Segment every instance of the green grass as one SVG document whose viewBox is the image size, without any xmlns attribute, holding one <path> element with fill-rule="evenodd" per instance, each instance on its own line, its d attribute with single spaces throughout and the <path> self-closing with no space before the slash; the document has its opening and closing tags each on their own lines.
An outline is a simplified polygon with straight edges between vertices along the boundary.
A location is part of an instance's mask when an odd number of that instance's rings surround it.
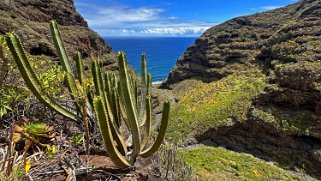
<svg viewBox="0 0 321 181">
<path fill-rule="evenodd" d="M 265 76 L 258 71 L 254 70 L 247 70 L 249 71 L 236 73 L 214 82 L 210 83 L 203 83 L 200 81 L 196 81 L 186 90 L 179 96 L 179 102 L 172 107 L 171 114 L 170 123 L 167 134 L 167 139 L 176 143 L 181 144 L 190 136 L 197 134 L 201 134 L 210 128 L 213 128 L 228 123 L 231 118 L 235 118 L 239 121 L 243 121 L 246 120 L 247 111 L 251 104 L 251 100 L 259 91 L 263 90 L 266 84 Z"/>
<path fill-rule="evenodd" d="M 194 168 L 196 173 L 200 178 L 202 180 L 307 180 L 309 179 L 300 176 L 294 175 L 289 172 L 283 170 L 271 164 L 267 163 L 248 154 L 237 153 L 232 151 L 229 151 L 223 148 L 207 147 L 201 147 L 191 150 L 178 151 L 178 156 L 183 158 L 185 160 L 186 164 Z"/>
<path fill-rule="evenodd" d="M 281 130 L 282 131 L 288 131 L 290 130 L 299 134 L 297 135 L 305 135 L 309 136 L 310 132 L 317 132 L 319 131 L 315 128 L 315 124 L 320 121 L 320 116 L 310 111 L 304 111 L 290 112 L 285 110 L 281 110 L 274 107 L 270 107 L 265 111 L 260 110 L 262 116 L 264 113 L 266 118 L 269 114 L 271 119 L 271 116 L 273 116 L 275 127 Z M 267 118 L 263 120 L 272 120 Z"/>
</svg>

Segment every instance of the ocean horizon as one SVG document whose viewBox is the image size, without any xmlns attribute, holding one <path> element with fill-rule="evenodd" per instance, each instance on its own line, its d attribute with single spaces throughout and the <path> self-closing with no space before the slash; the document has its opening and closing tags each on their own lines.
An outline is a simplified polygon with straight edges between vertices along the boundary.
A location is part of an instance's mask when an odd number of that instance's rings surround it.
<svg viewBox="0 0 321 181">
<path fill-rule="evenodd" d="M 180 56 L 185 52 L 187 48 L 193 44 L 197 37 L 116 37 L 112 36 L 110 37 L 104 37 L 104 40 L 112 47 L 114 52 L 123 51 L 126 53 L 128 62 L 136 71 L 140 76 L 141 72 L 141 57 L 142 53 L 146 53 L 147 62 L 147 66 L 148 72 L 152 74 L 153 80 L 153 84 L 161 83 L 166 78 Z"/>
</svg>

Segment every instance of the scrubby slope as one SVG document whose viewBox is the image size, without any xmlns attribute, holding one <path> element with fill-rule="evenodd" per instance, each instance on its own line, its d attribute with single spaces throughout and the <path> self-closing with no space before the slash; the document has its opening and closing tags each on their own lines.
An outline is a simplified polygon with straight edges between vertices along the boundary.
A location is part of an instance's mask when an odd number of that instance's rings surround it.
<svg viewBox="0 0 321 181">
<path fill-rule="evenodd" d="M 61 31 L 68 52 L 71 56 L 76 51 L 80 51 L 85 57 L 91 55 L 100 55 L 106 53 L 110 53 L 111 49 L 97 33 L 88 28 L 87 23 L 81 15 L 77 13 L 74 4 L 72 0 L 2 0 L 0 3 L 0 33 L 4 34 L 7 32 L 15 31 L 21 38 L 27 50 L 33 55 L 39 55 L 43 54 L 49 56 L 54 56 L 55 52 L 52 43 L 50 39 L 49 26 L 48 24 L 50 20 L 56 20 L 61 26 Z"/>
<path fill-rule="evenodd" d="M 262 57 L 267 54 L 273 55 L 273 59 L 279 59 L 290 58 L 285 56 L 291 56 L 291 54 L 287 55 L 288 52 L 282 52 L 293 48 L 292 54 L 302 53 L 297 57 L 292 57 L 293 62 L 302 60 L 313 61 L 320 59 L 320 52 L 314 50 L 320 40 L 320 29 L 321 19 L 319 18 L 320 12 L 320 0 L 303 0 L 295 4 L 282 8 L 262 13 L 258 13 L 251 16 L 245 16 L 236 18 L 211 28 L 204 33 L 200 38 L 196 40 L 195 44 L 188 48 L 186 52 L 180 57 L 164 83 L 164 86 L 169 86 L 183 80 L 190 78 L 198 78 L 205 81 L 209 81 L 219 79 L 232 73 L 235 71 L 229 67 L 234 64 L 242 64 L 246 66 L 250 64 L 258 64 L 257 57 Z M 282 42 L 286 42 L 296 38 L 298 44 L 282 44 Z M 309 44 L 309 48 L 304 46 L 308 40 L 316 41 Z M 270 46 L 275 43 L 273 50 L 266 50 L 266 46 Z M 298 46 L 305 47 L 298 51 Z"/>
<path fill-rule="evenodd" d="M 289 6 L 275 10 L 244 17 L 237 18 L 207 30 L 185 53 L 179 60 L 162 86 L 173 88 L 174 93 L 180 92 L 177 97 L 177 104 L 173 106 L 172 119 L 169 131 L 169 139 L 186 145 L 209 142 L 214 146 L 222 146 L 230 150 L 243 153 L 249 153 L 264 160 L 275 162 L 279 167 L 306 173 L 316 178 L 320 178 L 321 150 L 321 61 L 321 0 L 303 0 Z M 262 71 L 262 75 L 256 73 Z M 211 83 L 201 83 L 200 81 Z"/>
<path fill-rule="evenodd" d="M 222 148 L 202 147 L 198 147 L 191 149 L 178 152 L 178 155 L 185 158 L 187 164 L 191 166 L 195 169 L 201 180 L 221 181 L 224 180 L 233 180 L 237 181 L 242 180 L 299 180 L 314 180 L 311 178 L 306 176 L 300 175 L 295 175 L 277 167 L 270 163 L 267 163 L 248 154 L 244 154 L 232 152 Z"/>
</svg>

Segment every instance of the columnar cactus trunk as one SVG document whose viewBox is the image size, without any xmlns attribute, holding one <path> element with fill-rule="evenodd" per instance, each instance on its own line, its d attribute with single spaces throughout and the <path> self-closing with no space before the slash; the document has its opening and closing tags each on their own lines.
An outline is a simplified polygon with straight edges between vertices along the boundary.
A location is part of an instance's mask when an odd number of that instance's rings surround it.
<svg viewBox="0 0 321 181">
<path fill-rule="evenodd" d="M 125 54 L 121 51 L 118 55 L 119 75 L 118 83 L 114 83 L 116 77 L 108 75 L 105 75 L 105 79 L 102 78 L 103 76 L 97 62 L 93 62 L 93 73 L 96 90 L 96 96 L 94 100 L 96 116 L 99 123 L 101 133 L 107 151 L 112 160 L 120 167 L 127 167 L 134 164 L 137 157 L 148 157 L 157 151 L 163 142 L 169 119 L 170 105 L 168 101 L 164 103 L 162 119 L 161 118 L 160 129 L 155 142 L 150 147 L 146 147 L 150 138 L 152 125 L 152 113 L 150 93 L 151 89 L 151 77 L 147 72 L 145 55 L 142 56 L 142 62 L 143 72 L 142 77 L 141 96 L 138 97 L 137 84 L 135 80 L 129 75 L 127 68 L 128 67 Z M 119 134 L 124 126 L 128 128 L 126 129 L 132 134 L 128 138 L 126 144 L 123 144 L 124 137 Z M 137 103 L 144 100 L 144 104 L 140 103 Z M 145 127 L 144 132 L 142 131 L 142 127 Z M 110 87 L 114 85 L 114 90 Z M 140 113 L 145 116 L 139 116 Z M 106 95 L 109 95 L 107 99 Z"/>
</svg>

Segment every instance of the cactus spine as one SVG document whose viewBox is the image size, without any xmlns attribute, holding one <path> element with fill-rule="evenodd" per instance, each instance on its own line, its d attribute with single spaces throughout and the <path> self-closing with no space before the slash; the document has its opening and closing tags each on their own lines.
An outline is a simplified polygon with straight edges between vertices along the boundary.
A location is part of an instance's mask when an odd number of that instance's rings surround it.
<svg viewBox="0 0 321 181">
<path fill-rule="evenodd" d="M 100 68 L 97 61 L 93 62 L 93 73 L 96 90 L 96 96 L 94 101 L 96 117 L 99 123 L 101 134 L 103 138 L 105 146 L 112 160 L 120 167 L 127 167 L 134 164 L 137 156 L 148 157 L 157 151 L 163 142 L 169 118 L 170 105 L 168 101 L 164 103 L 162 119 L 161 120 L 160 130 L 155 142 L 150 147 L 146 148 L 146 146 L 150 138 L 152 125 L 152 113 L 150 93 L 151 89 L 151 76 L 147 72 L 145 54 L 142 55 L 142 66 L 143 70 L 142 79 L 143 80 L 141 92 L 146 91 L 138 97 L 138 93 L 136 81 L 128 74 L 126 56 L 123 52 L 118 53 L 119 76 L 119 80 L 116 80 L 116 76 L 109 74 L 102 75 Z M 131 134 L 125 144 L 118 140 L 124 140 L 120 134 L 122 125 L 126 125 Z M 144 100 L 144 107 L 141 102 L 139 106 L 136 104 Z M 142 127 L 145 126 L 144 133 L 142 135 Z M 141 112 L 143 116 L 138 116 Z"/>
</svg>

